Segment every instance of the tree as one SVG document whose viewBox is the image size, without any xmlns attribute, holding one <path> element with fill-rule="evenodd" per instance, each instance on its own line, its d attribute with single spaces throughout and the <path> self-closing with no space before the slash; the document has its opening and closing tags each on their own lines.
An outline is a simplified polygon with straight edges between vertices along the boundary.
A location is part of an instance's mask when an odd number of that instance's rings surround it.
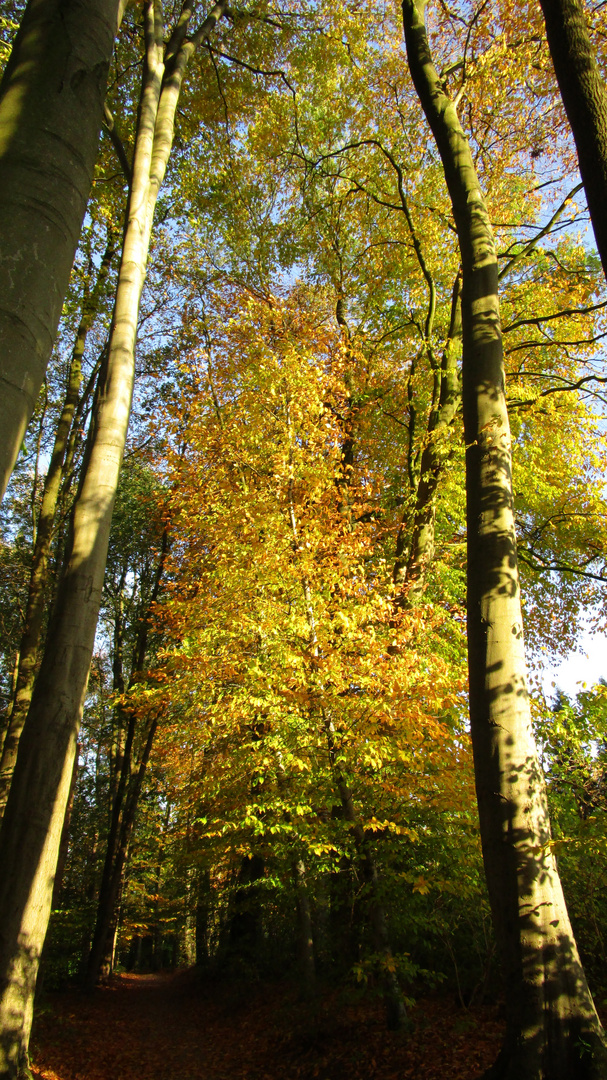
<svg viewBox="0 0 607 1080">
<path fill-rule="evenodd" d="M 113 44 L 123 3 L 118 0 L 72 0 L 67 5 L 59 0 L 29 0 L 0 87 L 0 233 L 3 255 L 0 264 L 0 288 L 3 298 L 0 326 L 2 346 L 0 419 L 3 431 L 0 458 L 0 497 L 4 493 L 40 389 L 55 338 L 92 181 Z"/>
<path fill-rule="evenodd" d="M 552 851 L 544 782 L 533 740 L 527 688 L 513 513 L 510 435 L 504 389 L 503 351 L 498 296 L 498 265 L 491 225 L 466 137 L 432 60 L 424 22 L 425 1 L 403 0 L 403 21 L 411 76 L 441 156 L 452 204 L 462 259 L 463 399 L 465 433 L 468 549 L 467 610 L 471 726 L 484 862 L 497 937 L 502 951 L 509 1026 L 501 1056 L 489 1075 L 497 1077 L 604 1077 L 607 1073 L 607 1048 L 577 952 Z M 590 1045 L 589 1063 L 581 1041 Z"/>
<path fill-rule="evenodd" d="M 194 10 L 187 0 L 166 46 L 161 8 L 147 0 L 144 4 L 145 58 L 125 232 L 109 346 L 99 377 L 78 493 L 74 502 L 63 568 L 45 650 L 24 728 L 0 835 L 0 857 L 6 870 L 0 889 L 0 909 L 4 935 L 0 941 L 0 1049 L 0 1075 L 18 1076 L 27 1071 L 27 1055 L 36 976 L 50 911 L 54 875 L 92 653 L 101 596 L 111 519 L 127 432 L 133 388 L 137 323 L 155 207 L 172 146 L 175 114 L 187 62 L 224 13 L 223 0 L 199 26 L 191 39 L 185 36 Z M 37 792 L 36 813 L 31 811 L 31 791 Z"/>
<path fill-rule="evenodd" d="M 408 836 L 408 798 L 432 801 L 432 770 L 447 774 L 456 749 L 448 688 L 456 676 L 436 657 L 416 668 L 423 642 L 433 652 L 417 620 L 403 614 L 394 625 L 390 568 L 383 554 L 384 521 L 373 509 L 378 467 L 369 457 L 349 461 L 344 450 L 353 433 L 345 407 L 365 369 L 342 339 L 331 312 L 301 286 L 285 299 L 248 297 L 228 294 L 224 307 L 206 314 L 206 350 L 191 346 L 190 384 L 174 420 L 186 447 L 172 501 L 177 539 L 169 595 L 159 616 L 176 642 L 167 652 L 162 698 L 171 686 L 170 718 L 161 736 L 165 763 L 169 749 L 200 838 L 217 837 L 216 866 L 228 845 L 236 855 L 259 854 L 291 883 L 293 866 L 303 862 L 310 891 L 318 887 L 319 859 L 349 894 L 350 903 L 334 888 L 332 902 L 334 919 L 351 922 L 354 955 L 340 955 L 340 967 L 365 958 L 360 973 L 378 980 L 392 1025 L 403 1016 L 396 971 L 414 974 L 414 964 L 393 947 L 389 932 L 396 887 L 385 882 L 383 851 L 392 838 Z M 429 771 L 414 747 L 432 729 L 437 744 Z M 185 745 L 193 750 L 184 776 L 181 765 Z"/>
<path fill-rule="evenodd" d="M 109 556 L 104 591 L 112 619 L 113 689 L 115 700 L 112 711 L 112 730 L 109 777 L 110 822 L 95 925 L 87 968 L 87 984 L 92 990 L 102 974 L 105 978 L 111 973 L 111 963 L 106 960 L 117 917 L 117 906 L 124 879 L 125 866 L 139 800 L 160 714 L 154 710 L 142 718 L 140 708 L 129 702 L 129 690 L 141 693 L 148 650 L 153 607 L 158 600 L 168 548 L 168 525 L 161 530 L 155 507 L 154 494 L 149 489 L 151 479 L 144 469 L 133 468 L 124 479 L 118 494 L 118 514 L 114 514 Z M 159 548 L 154 559 L 149 549 Z"/>
<path fill-rule="evenodd" d="M 19 648 L 17 672 L 13 700 L 8 719 L 7 730 L 0 758 L 0 818 L 4 810 L 15 764 L 20 736 L 30 703 L 43 641 L 43 621 L 50 590 L 49 564 L 62 483 L 65 477 L 70 439 L 81 394 L 82 362 L 87 337 L 101 301 L 105 283 L 118 240 L 110 227 L 106 248 L 94 288 L 86 288 L 82 313 L 70 361 L 66 392 L 55 436 L 49 467 L 46 475 L 36 530 L 23 633 Z"/>
<path fill-rule="evenodd" d="M 589 31 L 582 0 L 540 0 L 545 20 L 547 37 L 558 85 L 576 145 L 580 171 L 584 186 L 593 228 L 604 271 L 607 277 L 607 89 L 596 58 Z"/>
</svg>

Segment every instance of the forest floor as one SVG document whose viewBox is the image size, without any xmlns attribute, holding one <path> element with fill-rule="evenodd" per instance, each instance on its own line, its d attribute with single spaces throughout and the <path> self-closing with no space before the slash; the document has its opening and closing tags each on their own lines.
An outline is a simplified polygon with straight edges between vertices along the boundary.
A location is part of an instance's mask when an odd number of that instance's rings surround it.
<svg viewBox="0 0 607 1080">
<path fill-rule="evenodd" d="M 47 995 L 36 1019 L 32 1043 L 33 1076 L 38 1080 L 292 1080 L 432 1080 L 474 1080 L 496 1057 L 503 1029 L 495 1008 L 485 1007 L 466 1012 L 450 998 L 424 998 L 411 1011 L 408 1032 L 387 1032 L 380 1005 L 343 992 L 324 993 L 312 1005 L 300 1002 L 292 985 L 261 984 L 236 991 L 232 985 L 204 986 L 196 983 L 188 971 L 167 975 L 118 975 L 110 987 L 88 994 L 71 991 Z"/>
</svg>

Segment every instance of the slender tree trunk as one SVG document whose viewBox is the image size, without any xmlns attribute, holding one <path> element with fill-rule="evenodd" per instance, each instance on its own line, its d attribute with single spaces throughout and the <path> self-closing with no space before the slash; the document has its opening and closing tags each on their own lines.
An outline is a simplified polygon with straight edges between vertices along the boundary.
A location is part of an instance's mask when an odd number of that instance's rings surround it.
<svg viewBox="0 0 607 1080">
<path fill-rule="evenodd" d="M 482 844 L 490 901 L 505 974 L 508 1023 L 504 1046 L 490 1076 L 516 1080 L 587 1080 L 607 1076 L 607 1049 L 575 944 L 551 847 L 543 776 L 532 735 L 526 676 L 512 500 L 510 435 L 505 397 L 503 354 L 499 311 L 497 259 L 492 231 L 467 140 L 432 61 L 424 23 L 424 0 L 403 0 L 403 17 L 410 72 L 440 153 L 451 198 L 462 258 L 463 402 L 465 428 L 468 547 L 468 638 L 471 727 Z"/>
<path fill-rule="evenodd" d="M 310 902 L 307 889 L 305 867 L 301 858 L 293 863 L 293 875 L 296 897 L 299 932 L 299 954 L 302 982 L 303 996 L 308 998 L 314 995 L 316 984 L 316 976 Z"/>
<path fill-rule="evenodd" d="M 79 760 L 79 753 L 82 748 L 78 743 L 74 758 L 71 781 L 59 848 L 57 866 L 53 884 L 53 890 L 51 906 L 51 910 L 57 908 L 60 900 L 66 863 L 69 847 L 71 821 L 78 774 Z"/>
<path fill-rule="evenodd" d="M 544 15 L 549 47 L 564 106 L 573 134 L 577 150 L 580 172 L 583 181 L 595 237 L 604 271 L 607 278 L 607 88 L 598 66 L 590 38 L 582 0 L 540 0 Z"/>
<path fill-rule="evenodd" d="M 195 963 L 200 966 L 208 962 L 210 953 L 209 942 L 209 925 L 211 910 L 210 898 L 211 894 L 210 873 L 207 869 L 200 872 L 197 879 L 196 890 L 195 921 Z"/>
<path fill-rule="evenodd" d="M 30 704 L 42 644 L 44 615 L 49 599 L 49 561 L 56 522 L 59 494 L 63 479 L 69 438 L 80 393 L 82 377 L 82 362 L 88 334 L 97 312 L 116 246 L 116 235 L 111 230 L 94 289 L 85 300 L 70 363 L 67 390 L 55 436 L 53 449 L 45 481 L 35 540 L 23 633 L 20 646 L 16 686 L 0 761 L 0 819 L 3 814 L 14 768 L 20 737 Z"/>
<path fill-rule="evenodd" d="M 119 791 L 112 821 L 112 827 L 108 841 L 100 891 L 95 928 L 87 967 L 86 986 L 92 991 L 101 976 L 102 963 L 119 898 L 139 799 L 157 726 L 157 717 L 153 717 L 149 723 L 144 740 L 141 756 L 122 806 L 123 791 Z M 130 773 L 131 751 L 135 720 L 131 718 L 123 765 L 123 774 Z"/>
<path fill-rule="evenodd" d="M 124 884 L 126 863 L 122 870 L 116 902 L 111 917 L 107 932 L 103 953 L 100 964 L 99 981 L 106 984 L 111 978 L 114 970 L 116 949 L 117 945 L 122 899 Z"/>
<path fill-rule="evenodd" d="M 110 525 L 127 431 L 133 385 L 136 330 L 155 205 L 171 149 L 175 114 L 185 68 L 197 45 L 210 33 L 225 10 L 225 1 L 216 6 L 192 39 L 186 38 L 191 10 L 187 3 L 164 53 L 161 4 L 144 0 L 144 22 L 146 54 L 127 219 L 108 355 L 100 376 L 78 492 L 73 509 L 64 569 L 49 630 L 48 641 L 24 728 L 0 835 L 0 864 L 4 869 L 0 888 L 0 1079 L 28 1075 L 27 1055 L 36 975 L 49 917 L 53 880 L 100 604 Z"/>
<path fill-rule="evenodd" d="M 7 708 L 4 712 L 2 719 L 2 726 L 0 730 L 0 756 L 3 751 L 5 739 L 8 732 L 9 720 L 10 712 L 16 691 L 20 657 L 19 649 L 17 649 L 13 665 L 11 677 L 10 693 L 9 700 L 7 704 Z"/>
<path fill-rule="evenodd" d="M 25 433 L 52 350 L 91 185 L 99 138 L 109 65 L 119 16 L 119 0 L 29 0 L 0 87 L 0 339 L 2 343 L 0 366 L 0 429 L 3 433 L 0 454 L 0 498 L 4 492 Z"/>
<path fill-rule="evenodd" d="M 133 748 L 136 732 L 137 714 L 131 710 L 125 718 L 125 710 L 119 705 L 115 711 L 115 725 L 119 732 L 120 750 L 115 754 L 116 777 L 113 785 L 111 819 L 100 889 L 94 934 L 88 960 L 86 982 L 88 988 L 92 990 L 102 975 L 103 957 L 122 884 L 128 851 L 138 804 L 157 726 L 157 719 L 153 718 L 144 732 L 140 758 L 133 767 Z M 129 689 L 139 676 L 145 659 L 151 610 L 158 597 L 168 550 L 168 527 L 164 529 L 160 555 L 148 608 L 141 620 L 135 649 L 133 669 Z M 124 685 L 120 647 L 116 653 L 113 679 L 114 690 L 124 693 Z"/>
<path fill-rule="evenodd" d="M 110 828 L 111 832 L 116 803 L 124 773 L 125 752 L 126 746 L 125 711 L 119 699 L 112 707 L 111 736 L 109 759 L 109 788 L 108 793 Z M 112 693 L 114 697 L 121 697 L 125 691 L 123 667 L 124 637 L 123 612 L 124 606 L 124 589 L 127 572 L 126 565 L 122 571 L 116 604 L 112 648 L 113 652 L 112 673 Z"/>
<path fill-rule="evenodd" d="M 66 508 L 69 503 L 71 486 L 75 470 L 74 464 L 77 458 L 83 442 L 87 416 L 94 398 L 94 393 L 102 366 L 106 361 L 109 344 L 109 337 L 96 359 L 75 411 L 67 443 L 64 466 L 58 503 L 57 519 L 59 523 L 65 515 Z"/>
<path fill-rule="evenodd" d="M 444 440 L 461 404 L 461 392 L 458 373 L 458 354 L 461 343 L 461 282 L 458 274 L 453 291 L 449 333 L 445 346 L 440 370 L 435 373 L 439 383 L 436 405 L 429 416 L 427 439 L 422 452 L 411 538 L 407 554 L 407 518 L 403 519 L 397 539 L 395 564 L 393 570 L 393 580 L 397 590 L 396 603 L 400 606 L 411 605 L 421 598 L 425 584 L 428 569 L 432 561 L 434 548 L 437 488 L 449 459 L 444 447 Z"/>
<path fill-rule="evenodd" d="M 163 934 L 161 924 L 161 890 L 162 876 L 166 853 L 166 837 L 172 809 L 171 804 L 167 802 L 165 813 L 160 834 L 160 843 L 158 853 L 158 859 L 155 870 L 152 941 L 152 968 L 157 971 L 164 967 Z"/>
<path fill-rule="evenodd" d="M 93 989 L 100 977 L 102 961 L 114 909 L 120 889 L 121 876 L 127 853 L 121 842 L 121 831 L 124 817 L 123 813 L 128 784 L 131 774 L 131 760 L 136 721 L 135 713 L 131 713 L 128 719 L 126 738 L 116 792 L 112 802 L 110 825 L 100 886 L 95 927 L 87 964 L 86 982 L 88 989 Z M 118 873 L 115 872 L 120 861 Z"/>
<path fill-rule="evenodd" d="M 185 905 L 182 945 L 181 953 L 188 968 L 194 966 L 196 962 L 196 881 L 194 868 L 190 867 L 186 872 L 185 889 Z"/>
</svg>

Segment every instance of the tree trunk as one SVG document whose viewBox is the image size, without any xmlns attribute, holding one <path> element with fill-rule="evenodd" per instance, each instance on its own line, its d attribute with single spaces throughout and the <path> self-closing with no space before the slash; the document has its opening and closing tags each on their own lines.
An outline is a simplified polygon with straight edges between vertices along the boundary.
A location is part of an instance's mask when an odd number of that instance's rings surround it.
<svg viewBox="0 0 607 1080">
<path fill-rule="evenodd" d="M 59 906 L 63 884 L 63 880 L 69 847 L 71 820 L 78 776 L 79 760 L 79 753 L 82 748 L 81 744 L 77 744 L 72 771 L 72 775 L 60 841 L 57 865 L 53 885 L 53 890 L 51 906 L 51 912 Z"/>
<path fill-rule="evenodd" d="M 78 773 L 80 745 L 79 743 L 74 759 L 72 776 L 59 848 L 57 867 L 53 885 L 53 890 L 51 904 L 51 913 L 59 907 L 63 883 L 63 879 L 69 846 L 71 820 Z M 45 941 L 40 960 L 36 986 L 36 995 L 39 1000 L 44 987 L 44 979 L 46 967 L 46 955 L 49 942 L 48 936 Z"/>
<path fill-rule="evenodd" d="M 0 274 L 2 359 L 0 366 L 0 427 L 3 434 L 0 455 L 0 498 L 4 493 L 41 386 L 54 341 L 90 190 L 97 151 L 109 66 L 119 15 L 119 0 L 29 0 L 0 87 Z"/>
<path fill-rule="evenodd" d="M 121 906 L 124 883 L 124 866 L 123 868 L 116 903 L 111 916 L 111 920 L 109 925 L 100 966 L 100 982 L 106 983 L 111 979 L 114 969 L 116 949 L 117 945 Z"/>
<path fill-rule="evenodd" d="M 193 38 L 186 39 L 190 9 L 184 5 L 187 17 L 180 19 L 166 49 L 166 69 L 161 6 L 145 0 L 144 17 L 146 55 L 122 256 L 108 354 L 101 372 L 82 469 L 82 479 L 74 505 L 63 572 L 49 630 L 48 641 L 22 736 L 7 806 L 0 831 L 0 862 L 4 871 L 0 889 L 0 1079 L 28 1075 L 27 1055 L 36 975 L 49 917 L 53 882 L 101 596 L 112 512 L 126 437 L 134 377 L 134 355 L 139 305 L 144 280 L 154 209 L 172 145 L 175 114 L 186 64 L 198 45 L 210 33 L 225 10 L 226 0 L 215 7 Z"/>
<path fill-rule="evenodd" d="M 195 927 L 195 963 L 200 966 L 207 963 L 210 957 L 209 927 L 211 911 L 211 890 L 210 873 L 207 869 L 199 872 L 196 886 Z"/>
<path fill-rule="evenodd" d="M 396 604 L 401 607 L 413 604 L 420 599 L 424 589 L 428 569 L 433 559 L 434 547 L 437 487 L 449 459 L 444 448 L 444 440 L 462 402 L 457 365 L 458 353 L 461 342 L 461 282 L 458 274 L 453 290 L 450 326 L 440 369 L 435 371 L 438 388 L 435 392 L 435 405 L 430 413 L 427 438 L 422 452 L 411 538 L 407 555 L 406 545 L 407 517 L 403 519 L 397 539 L 395 564 L 393 570 L 393 580 L 397 589 Z"/>
<path fill-rule="evenodd" d="M 137 715 L 131 710 L 126 721 L 126 737 L 123 745 L 125 710 L 119 704 L 114 711 L 114 727 L 120 733 L 115 741 L 115 777 L 110 786 L 112 805 L 110 825 L 100 889 L 94 934 L 87 966 L 87 987 L 92 990 L 102 975 L 103 956 L 122 885 L 125 866 L 140 795 L 157 726 L 157 718 L 152 718 L 143 734 L 140 758 L 133 768 L 133 744 L 135 739 Z M 168 525 L 163 532 L 161 551 L 148 608 L 140 622 L 134 654 L 134 665 L 129 687 L 139 675 L 146 654 L 151 608 L 158 598 L 168 547 Z M 114 691 L 124 692 L 121 643 L 116 652 L 113 676 Z M 117 631 L 119 638 L 122 633 L 121 624 Z"/>
<path fill-rule="evenodd" d="M 188 967 L 194 966 L 196 962 L 196 878 L 194 868 L 188 867 L 185 878 L 184 919 L 182 937 L 181 957 Z"/>
<path fill-rule="evenodd" d="M 468 547 L 468 638 L 471 727 L 483 854 L 491 907 L 505 975 L 508 1024 L 505 1045 L 489 1076 L 520 1080 L 574 1080 L 607 1076 L 607 1049 L 575 944 L 551 847 L 543 776 L 532 735 L 526 676 L 512 500 L 510 435 L 505 397 L 503 354 L 499 312 L 497 260 L 492 230 L 465 134 L 433 64 L 424 23 L 424 0 L 403 0 L 403 17 L 410 72 L 440 153 L 451 198 L 462 258 L 463 404 L 465 426 Z"/>
<path fill-rule="evenodd" d="M 604 271 L 607 278 L 607 89 L 597 64 L 589 34 L 582 0 L 540 0 L 544 15 L 549 47 L 563 102 L 576 144 L 580 173 L 583 181 L 595 237 Z"/>
<path fill-rule="evenodd" d="M 157 717 L 153 717 L 149 724 L 144 741 L 141 758 L 130 784 L 123 806 L 125 784 L 122 777 L 113 815 L 100 890 L 95 928 L 87 967 L 86 986 L 92 991 L 101 976 L 104 954 L 118 903 L 140 794 L 157 726 Z M 130 771 L 132 744 L 135 720 L 131 718 L 123 764 L 123 775 Z"/>
<path fill-rule="evenodd" d="M 238 887 L 234 896 L 234 904 L 229 926 L 229 957 L 242 960 L 247 966 L 257 961 L 262 931 L 262 911 L 260 891 L 256 883 L 264 878 L 265 864 L 263 858 L 257 854 L 244 856 L 241 861 L 238 878 Z"/>
<path fill-rule="evenodd" d="M 16 686 L 5 739 L 0 760 L 0 819 L 4 811 L 16 759 L 19 741 L 30 703 L 42 644 L 44 615 L 49 599 L 49 562 L 57 515 L 58 499 L 63 478 L 70 432 L 79 398 L 82 378 L 82 362 L 88 333 L 95 318 L 116 246 L 116 236 L 111 230 L 94 289 L 85 300 L 70 363 L 67 390 L 55 436 L 53 449 L 45 481 L 34 548 L 23 633 L 20 646 Z"/>
<path fill-rule="evenodd" d="M 316 984 L 316 976 L 310 902 L 307 889 L 305 867 L 301 858 L 293 863 L 293 877 L 296 895 L 299 935 L 299 956 L 302 979 L 302 986 L 303 996 L 308 998 L 314 995 Z"/>
</svg>

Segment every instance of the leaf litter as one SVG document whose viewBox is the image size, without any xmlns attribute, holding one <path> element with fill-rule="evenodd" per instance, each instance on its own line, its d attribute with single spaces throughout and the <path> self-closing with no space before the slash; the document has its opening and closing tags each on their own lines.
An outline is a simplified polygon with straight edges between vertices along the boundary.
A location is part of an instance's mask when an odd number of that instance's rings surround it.
<svg viewBox="0 0 607 1080">
<path fill-rule="evenodd" d="M 117 976 L 110 986 L 88 994 L 71 990 L 47 995 L 37 1017 L 32 1042 L 32 1072 L 35 1080 L 170 1080 L 407 1080 L 468 1080 L 481 1075 L 498 1054 L 504 1027 L 495 1005 L 464 1011 L 451 997 L 422 998 L 411 1011 L 407 1031 L 387 1032 L 380 1003 L 353 993 L 328 990 L 312 1002 L 301 1002 L 293 985 L 202 983 L 190 971 L 170 974 Z"/>
</svg>

